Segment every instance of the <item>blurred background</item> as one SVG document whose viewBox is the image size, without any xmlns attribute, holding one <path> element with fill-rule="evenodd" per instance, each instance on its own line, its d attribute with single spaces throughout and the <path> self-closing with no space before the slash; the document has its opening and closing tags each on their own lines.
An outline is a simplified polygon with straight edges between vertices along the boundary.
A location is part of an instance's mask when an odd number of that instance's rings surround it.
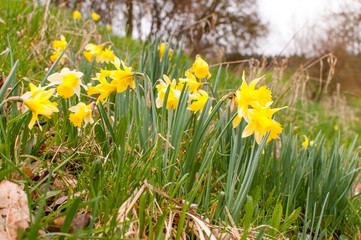
<svg viewBox="0 0 361 240">
<path fill-rule="evenodd" d="M 164 41 L 171 41 L 178 42 L 182 38 L 185 52 L 192 57 L 199 53 L 208 57 L 210 62 L 233 61 L 252 58 L 260 59 L 263 55 L 268 59 L 267 63 L 286 64 L 282 58 L 287 59 L 287 69 L 298 68 L 309 60 L 331 53 L 336 57 L 336 61 L 332 83 L 329 84 L 329 93 L 333 93 L 338 88 L 349 97 L 358 97 L 361 92 L 361 71 L 359 66 L 361 38 L 360 34 L 361 4 L 360 0 L 287 0 L 181 0 L 52 0 L 59 7 L 65 7 L 80 10 L 84 16 L 89 16 L 93 11 L 101 15 L 100 21 L 105 25 L 111 25 L 114 33 L 134 39 L 146 40 L 152 37 L 159 37 Z M 320 74 L 320 66 L 315 64 L 314 69 L 310 68 L 309 72 L 316 71 Z"/>
</svg>

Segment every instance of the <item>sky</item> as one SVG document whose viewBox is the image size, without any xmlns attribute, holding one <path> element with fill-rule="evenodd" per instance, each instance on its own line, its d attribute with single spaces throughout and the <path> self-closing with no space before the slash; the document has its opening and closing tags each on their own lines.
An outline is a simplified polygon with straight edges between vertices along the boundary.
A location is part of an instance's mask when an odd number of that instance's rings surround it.
<svg viewBox="0 0 361 240">
<path fill-rule="evenodd" d="M 272 55 L 277 55 L 281 53 L 287 55 L 300 52 L 300 46 L 294 41 L 289 42 L 297 32 L 298 36 L 307 34 L 307 28 L 311 26 L 315 28 L 321 28 L 326 26 L 325 17 L 329 12 L 338 12 L 342 6 L 351 2 L 353 0 L 257 0 L 257 3 L 261 19 L 265 22 L 269 29 L 268 37 L 259 41 L 259 48 L 256 52 L 261 54 Z"/>
</svg>

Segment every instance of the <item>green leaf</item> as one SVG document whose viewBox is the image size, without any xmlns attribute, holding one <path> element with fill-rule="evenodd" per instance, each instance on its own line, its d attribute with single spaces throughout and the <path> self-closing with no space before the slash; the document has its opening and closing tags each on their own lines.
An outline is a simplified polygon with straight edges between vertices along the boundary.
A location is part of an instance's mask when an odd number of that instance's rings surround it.
<svg viewBox="0 0 361 240">
<path fill-rule="evenodd" d="M 280 202 L 278 202 L 275 207 L 273 212 L 271 220 L 270 225 L 271 226 L 276 229 L 278 230 L 280 229 L 280 225 L 282 218 L 282 206 Z M 270 230 L 270 235 L 275 236 L 277 235 L 277 231 L 273 229 Z"/>
<path fill-rule="evenodd" d="M 290 226 L 294 223 L 295 223 L 299 216 L 301 212 L 301 207 L 298 208 L 291 213 L 285 220 L 281 228 L 281 232 L 286 232 Z"/>
<path fill-rule="evenodd" d="M 245 240 L 246 239 L 248 235 L 248 231 L 251 225 L 253 215 L 254 209 L 253 211 L 254 207 L 253 199 L 251 196 L 247 196 L 247 201 L 245 207 L 245 215 L 243 219 L 244 234 L 242 236 L 241 240 Z"/>
<path fill-rule="evenodd" d="M 13 80 L 14 77 L 15 79 L 15 74 L 17 70 L 19 61 L 17 60 L 14 65 L 14 66 L 8 76 L 6 80 L 3 84 L 1 88 L 0 89 L 0 97 L 1 103 L 0 108 L 2 108 L 3 104 L 4 104 L 3 99 L 8 88 L 10 84 Z"/>
</svg>

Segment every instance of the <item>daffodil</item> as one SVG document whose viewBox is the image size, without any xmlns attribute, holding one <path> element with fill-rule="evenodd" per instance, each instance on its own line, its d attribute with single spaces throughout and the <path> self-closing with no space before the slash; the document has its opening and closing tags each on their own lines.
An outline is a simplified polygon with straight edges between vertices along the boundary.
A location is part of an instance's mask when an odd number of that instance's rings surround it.
<svg viewBox="0 0 361 240">
<path fill-rule="evenodd" d="M 73 124 L 76 127 L 81 127 L 83 120 L 85 124 L 85 127 L 88 123 L 91 124 L 95 121 L 91 117 L 93 105 L 92 104 L 88 105 L 87 105 L 84 103 L 80 102 L 75 106 L 69 108 L 70 112 L 74 112 L 69 115 L 69 119 Z"/>
<path fill-rule="evenodd" d="M 128 87 L 129 86 L 133 88 L 135 87 L 134 75 L 131 71 L 131 68 L 127 67 L 126 66 L 123 61 L 121 61 L 118 57 L 114 57 L 114 61 L 112 61 L 113 64 L 116 68 L 116 70 L 111 73 L 109 77 L 113 80 L 112 84 L 117 86 L 117 92 L 119 93 L 125 91 Z M 120 65 L 122 65 L 123 69 L 120 68 Z"/>
<path fill-rule="evenodd" d="M 100 15 L 94 12 L 92 12 L 92 15 L 91 15 L 94 21 L 98 21 L 100 19 Z"/>
<path fill-rule="evenodd" d="M 40 129 L 41 129 L 41 125 L 39 124 L 38 115 L 42 115 L 50 119 L 53 112 L 58 112 L 57 104 L 52 102 L 49 100 L 51 96 L 53 96 L 55 89 L 51 89 L 46 91 L 44 87 L 37 87 L 33 84 L 31 83 L 29 84 L 30 88 L 30 91 L 25 93 L 21 98 L 28 109 L 30 109 L 32 113 L 32 117 L 28 125 L 28 129 L 32 129 L 36 122 L 38 123 Z"/>
<path fill-rule="evenodd" d="M 96 56 L 96 61 L 99 62 L 99 60 L 101 57 L 101 56 L 104 46 L 92 44 L 87 44 L 85 47 L 84 55 L 89 62 L 91 62 L 93 57 Z"/>
<path fill-rule="evenodd" d="M 109 63 L 110 61 L 114 61 L 115 55 L 113 51 L 112 49 L 111 51 L 111 46 L 110 46 L 104 50 L 100 52 L 100 55 L 99 62 L 104 63 L 104 62 Z"/>
<path fill-rule="evenodd" d="M 70 71 L 69 68 L 63 68 L 60 73 L 55 73 L 49 76 L 48 79 L 50 82 L 50 86 L 54 85 L 58 85 L 57 89 L 57 93 L 64 98 L 68 98 L 74 95 L 74 92 L 79 98 L 80 96 L 80 86 L 82 86 L 86 88 L 82 83 L 80 78 L 84 75 L 80 72 L 75 71 L 77 70 Z"/>
<path fill-rule="evenodd" d="M 106 28 L 108 31 L 112 30 L 111 24 L 110 26 L 109 23 L 106 27 Z"/>
<path fill-rule="evenodd" d="M 195 92 L 198 88 L 202 86 L 202 83 L 198 81 L 197 80 L 194 75 L 189 72 L 184 73 L 186 74 L 187 78 L 181 78 L 178 80 L 182 83 L 190 85 L 189 86 L 189 92 L 191 93 Z M 181 90 L 183 89 L 178 89 Z"/>
<path fill-rule="evenodd" d="M 88 93 L 87 91 L 88 96 L 95 94 L 100 94 L 97 100 L 97 105 L 99 102 L 100 101 L 106 101 L 111 93 L 116 93 L 117 91 L 117 86 L 114 82 L 110 83 L 106 80 L 106 77 L 109 77 L 112 72 L 112 71 L 105 70 L 101 69 L 101 72 L 96 74 L 97 76 L 97 78 L 93 78 L 93 80 L 97 80 L 101 83 L 96 86 L 88 86 Z"/>
<path fill-rule="evenodd" d="M 198 92 L 189 95 L 190 97 L 189 101 L 193 101 L 192 102 L 188 107 L 188 109 L 194 112 L 195 115 L 198 111 L 202 111 L 206 103 L 209 98 L 208 93 L 203 90 L 198 90 Z"/>
<path fill-rule="evenodd" d="M 167 44 L 163 43 L 159 46 L 159 55 L 160 61 L 163 57 L 164 51 L 165 51 L 166 45 Z M 171 58 L 173 50 L 170 48 L 169 47 L 168 53 L 168 57 Z"/>
<path fill-rule="evenodd" d="M 304 136 L 304 138 L 305 138 L 303 143 L 302 144 L 305 149 L 308 147 L 309 143 L 309 138 L 308 140 L 307 136 Z"/>
<path fill-rule="evenodd" d="M 238 104 L 237 115 L 233 122 L 233 127 L 238 126 L 241 121 L 243 117 L 248 118 L 248 111 L 249 107 L 260 107 L 265 106 L 265 104 L 272 101 L 272 95 L 271 97 L 272 92 L 265 86 L 260 87 L 259 89 L 255 89 L 256 85 L 263 77 L 252 80 L 248 86 L 245 80 L 245 74 L 244 71 L 242 77 L 243 81 L 240 89 L 236 91 L 235 102 Z"/>
<path fill-rule="evenodd" d="M 310 142 L 307 136 L 304 136 L 305 139 L 303 143 L 302 144 L 305 149 L 309 146 L 313 146 L 314 145 L 314 141 L 313 140 L 311 141 Z"/>
<path fill-rule="evenodd" d="M 195 74 L 196 77 L 201 79 L 207 77 L 208 80 L 211 76 L 211 74 L 210 74 L 207 62 L 206 62 L 199 56 L 197 56 L 196 60 L 192 66 L 188 71 Z"/>
<path fill-rule="evenodd" d="M 177 90 L 177 86 L 176 81 L 175 79 L 171 81 L 168 76 L 164 75 L 163 76 L 164 82 L 163 80 L 159 80 L 160 83 L 156 86 L 158 93 L 157 99 L 156 100 L 156 104 L 157 108 L 158 108 L 162 107 L 164 103 L 164 99 L 167 91 L 168 86 L 169 88 L 169 92 L 166 104 L 166 108 L 168 111 L 170 106 L 174 109 L 176 108 L 181 94 L 181 91 Z"/>
<path fill-rule="evenodd" d="M 81 13 L 77 10 L 73 12 L 73 17 L 76 19 L 80 19 L 81 17 Z"/>
<path fill-rule="evenodd" d="M 60 55 L 62 53 L 59 51 L 54 51 L 52 55 L 50 56 L 50 60 L 54 63 Z M 60 63 L 63 64 L 64 64 L 64 56 L 66 56 L 64 53 L 60 60 Z"/>
<path fill-rule="evenodd" d="M 64 36 L 62 34 L 60 37 L 60 40 L 55 39 L 52 43 L 52 47 L 56 50 L 60 51 L 64 50 L 68 43 L 67 42 Z"/>
<path fill-rule="evenodd" d="M 257 107 L 253 109 L 249 109 L 248 112 L 249 116 L 248 123 L 242 134 L 242 138 L 252 135 L 254 132 L 256 141 L 259 144 L 261 141 L 263 136 L 267 134 L 267 132 L 271 131 L 270 135 L 271 139 L 277 138 L 277 136 L 282 130 L 281 125 L 278 125 L 272 118 L 273 114 L 282 109 L 282 108 L 273 109 L 269 108 L 272 102 L 268 102 L 264 107 Z"/>
<path fill-rule="evenodd" d="M 269 136 L 267 140 L 267 144 L 268 143 L 273 139 L 277 139 L 278 138 L 280 133 L 281 133 L 283 129 L 280 123 L 279 123 L 274 120 L 272 120 L 271 126 L 270 124 L 266 130 L 268 132 L 270 132 Z"/>
</svg>

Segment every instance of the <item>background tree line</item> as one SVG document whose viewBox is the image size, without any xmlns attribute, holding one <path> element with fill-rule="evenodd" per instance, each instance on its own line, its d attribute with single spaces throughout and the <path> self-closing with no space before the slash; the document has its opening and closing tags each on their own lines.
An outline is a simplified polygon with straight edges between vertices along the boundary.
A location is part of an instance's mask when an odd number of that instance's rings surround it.
<svg viewBox="0 0 361 240">
<path fill-rule="evenodd" d="M 80 9 L 84 12 L 89 12 L 94 11 L 102 16 L 101 21 L 104 23 L 109 24 L 116 20 L 118 20 L 123 28 L 121 31 L 131 37 L 140 37 L 144 39 L 154 36 L 160 37 L 165 41 L 172 35 L 178 42 L 182 38 L 186 49 L 190 54 L 201 53 L 211 53 L 221 57 L 224 54 L 237 52 L 241 53 L 255 48 L 257 43 L 257 39 L 266 35 L 267 31 L 266 25 L 260 20 L 254 0 L 183 0 L 94 0 L 90 1 L 84 0 L 52 0 L 59 5 L 65 5 L 71 8 Z"/>
</svg>

